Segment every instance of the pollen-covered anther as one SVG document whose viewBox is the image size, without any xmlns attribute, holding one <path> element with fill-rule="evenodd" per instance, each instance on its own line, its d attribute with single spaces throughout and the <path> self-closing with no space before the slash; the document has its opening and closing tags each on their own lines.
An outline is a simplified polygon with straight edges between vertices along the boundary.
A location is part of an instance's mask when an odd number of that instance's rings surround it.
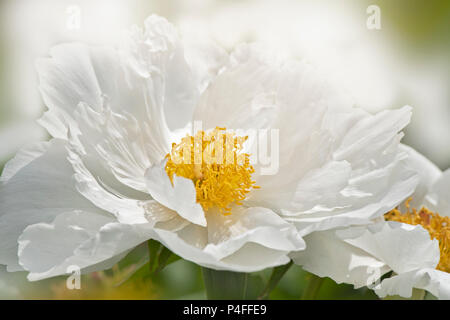
<svg viewBox="0 0 450 320">
<path fill-rule="evenodd" d="M 167 161 L 165 169 L 172 182 L 174 175 L 190 179 L 195 183 L 197 202 L 201 204 L 205 211 L 211 208 L 218 208 L 221 213 L 230 214 L 232 204 L 240 205 L 252 188 L 258 188 L 251 177 L 255 170 L 250 163 L 249 154 L 242 152 L 244 142 L 249 138 L 245 136 L 237 136 L 231 132 L 227 132 L 225 128 L 218 127 L 208 133 L 199 130 L 194 136 L 186 135 L 179 144 L 173 143 L 171 152 L 166 155 Z"/>
<path fill-rule="evenodd" d="M 429 233 L 431 238 L 439 240 L 440 256 L 440 260 L 437 269 L 446 272 L 450 272 L 450 217 L 445 216 L 441 216 L 437 213 L 431 211 L 424 207 L 422 207 L 419 211 L 414 208 L 411 209 L 409 203 L 412 199 L 411 197 L 405 202 L 406 212 L 402 213 L 398 208 L 392 210 L 385 214 L 385 219 L 391 221 L 396 221 L 413 225 L 422 225 Z"/>
</svg>

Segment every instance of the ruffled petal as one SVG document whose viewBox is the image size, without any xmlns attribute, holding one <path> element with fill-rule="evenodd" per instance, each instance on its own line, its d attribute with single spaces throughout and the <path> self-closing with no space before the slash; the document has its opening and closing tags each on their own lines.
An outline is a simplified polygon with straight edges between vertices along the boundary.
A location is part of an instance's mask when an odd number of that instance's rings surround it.
<svg viewBox="0 0 450 320">
<path fill-rule="evenodd" d="M 314 232 L 305 237 L 306 245 L 306 250 L 292 253 L 289 255 L 295 263 L 301 266 L 306 270 L 321 277 L 328 277 L 332 279 L 337 283 L 346 283 L 351 284 L 358 288 L 365 286 L 372 286 L 385 273 L 391 269 L 384 262 L 371 255 L 357 247 L 350 245 L 337 236 L 334 230 Z"/>
<path fill-rule="evenodd" d="M 192 73 L 196 83 L 198 84 L 198 90 L 201 94 L 206 89 L 211 82 L 219 73 L 229 61 L 229 56 L 226 51 L 210 39 L 199 38 L 195 36 L 191 37 L 184 35 L 183 39 L 184 49 L 186 61 L 190 67 Z"/>
<path fill-rule="evenodd" d="M 36 142 L 28 146 L 24 147 L 9 161 L 5 165 L 2 172 L 0 179 L 0 183 L 5 183 L 12 177 L 21 169 L 27 165 L 32 161 L 46 152 L 50 145 L 50 142 L 41 141 L 40 142 Z"/>
<path fill-rule="evenodd" d="M 40 89 L 45 105 L 50 109 L 46 112 L 41 120 L 41 124 L 46 128 L 53 137 L 64 139 L 66 138 L 68 125 L 73 120 L 71 116 L 73 111 L 81 100 L 95 107 L 101 106 L 101 90 L 93 67 L 89 50 L 86 46 L 79 44 L 64 44 L 52 48 L 50 52 L 51 58 L 44 58 L 37 61 L 37 68 L 39 77 Z"/>
<path fill-rule="evenodd" d="M 24 269 L 29 271 L 28 279 L 33 281 L 55 276 L 66 274 L 70 266 L 78 266 L 84 273 L 109 268 L 120 260 L 127 253 L 136 246 L 150 238 L 152 234 L 151 224 L 136 225 L 120 224 L 110 217 L 99 215 L 91 212 L 77 211 L 60 214 L 52 223 L 41 223 L 32 225 L 26 228 L 19 239 L 19 260 Z"/>
<path fill-rule="evenodd" d="M 425 269 L 416 270 L 401 274 L 385 279 L 381 282 L 380 286 L 375 292 L 382 298 L 388 295 L 398 295 L 409 299 L 412 295 L 414 288 L 423 289 L 431 293 L 439 299 L 450 300 L 450 274 L 434 269 L 425 268 Z"/>
<path fill-rule="evenodd" d="M 76 154 L 87 168 L 92 171 L 101 179 L 103 183 L 129 197 L 142 198 L 146 190 L 144 177 L 146 169 L 155 163 L 159 163 L 169 151 L 169 144 L 164 137 L 148 127 L 151 122 L 147 123 L 139 121 L 130 114 L 125 114 L 116 113 L 111 110 L 107 100 L 99 113 L 84 103 L 79 104 L 75 112 L 76 125 L 71 126 L 69 136 L 71 151 Z"/>
<path fill-rule="evenodd" d="M 66 142 L 62 140 L 53 140 L 49 142 L 47 150 L 16 172 L 7 182 L 0 186 L 0 263 L 8 266 L 8 271 L 15 271 L 23 269 L 17 262 L 17 240 L 25 228 L 30 225 L 43 222 L 48 223 L 61 213 L 73 210 L 86 210 L 96 213 L 104 212 L 96 207 L 78 192 L 72 177 L 74 172 L 70 164 L 67 160 Z"/>
<path fill-rule="evenodd" d="M 91 212 L 73 211 L 60 214 L 50 223 L 40 223 L 31 225 L 26 228 L 18 240 L 19 246 L 18 254 L 20 263 L 23 268 L 34 273 L 40 273 L 45 272 L 61 264 L 66 259 L 72 255 L 74 250 L 82 243 L 94 236 L 103 225 L 114 221 L 114 218 L 109 216 Z"/>
<path fill-rule="evenodd" d="M 226 216 L 218 212 L 208 212 L 207 216 L 208 244 L 204 250 L 212 254 L 219 259 L 226 257 L 242 248 L 246 243 L 255 243 L 270 249 L 286 252 L 302 250 L 306 247 L 303 239 L 299 236 L 294 226 L 288 223 L 271 210 L 264 208 L 247 208 L 237 207 L 233 209 L 231 214 Z"/>
<path fill-rule="evenodd" d="M 204 129 L 209 129 L 217 127 L 225 127 L 228 129 L 250 129 L 267 128 L 276 115 L 277 111 L 276 91 L 278 90 L 280 72 L 274 67 L 267 63 L 263 63 L 258 55 L 258 51 L 251 46 L 246 46 L 242 47 L 249 55 L 248 59 L 242 59 L 238 60 L 232 57 L 230 58 L 231 62 L 214 79 L 203 93 L 198 104 L 195 109 L 193 117 L 193 121 L 200 121 Z"/>
<path fill-rule="evenodd" d="M 322 277 L 329 277 L 339 283 L 350 283 L 356 287 L 376 285 L 383 274 L 391 270 L 400 274 L 424 268 L 434 268 L 440 260 L 439 247 L 436 240 L 431 240 L 427 231 L 420 226 L 414 226 L 393 222 L 381 222 L 373 225 L 334 230 L 315 232 L 305 237 L 307 247 L 305 251 L 291 254 L 292 259 L 307 270 Z"/>
<path fill-rule="evenodd" d="M 438 213 L 444 216 L 450 216 L 450 169 L 445 170 L 441 176 L 435 182 L 431 187 L 425 204 L 428 204 L 431 209 L 435 209 Z"/>
<path fill-rule="evenodd" d="M 239 272 L 254 272 L 288 263 L 290 261 L 285 251 L 274 250 L 255 243 L 249 242 L 244 245 L 241 249 L 230 255 L 220 260 L 210 253 L 203 250 L 205 243 L 200 243 L 202 238 L 201 233 L 206 236 L 205 228 L 190 224 L 195 227 L 192 231 L 185 227 L 181 232 L 174 232 L 158 229 L 154 229 L 156 234 L 155 239 L 159 241 L 172 251 L 184 259 L 188 260 L 205 267 L 220 270 L 225 270 Z M 186 240 L 189 239 L 194 242 Z"/>
<path fill-rule="evenodd" d="M 416 208 L 424 205 L 427 200 L 426 197 L 429 192 L 430 192 L 431 188 L 442 175 L 442 171 L 433 163 L 421 154 L 412 148 L 407 145 L 401 144 L 400 149 L 408 154 L 408 157 L 405 161 L 408 167 L 415 171 L 419 176 L 419 183 L 416 188 L 412 195 L 412 199 L 410 203 L 411 206 Z"/>
<path fill-rule="evenodd" d="M 66 139 L 69 125 L 74 121 L 73 114 L 80 102 L 87 104 L 94 110 L 98 111 L 102 110 L 104 97 L 108 97 L 111 108 L 117 112 L 127 112 L 139 119 L 146 119 L 150 110 L 147 110 L 146 101 L 151 94 L 161 94 L 154 91 L 149 92 L 145 82 L 136 77 L 126 79 L 126 69 L 121 61 L 119 53 L 115 49 L 108 47 L 91 47 L 77 43 L 68 43 L 53 47 L 50 51 L 50 57 L 39 59 L 37 63 L 41 94 L 48 110 L 44 115 L 40 122 L 50 133 L 54 137 Z M 162 108 L 162 105 L 153 105 L 152 108 Z"/>
<path fill-rule="evenodd" d="M 143 223 L 148 222 L 145 216 L 145 210 L 142 205 L 142 203 L 151 199 L 149 195 L 142 195 L 136 192 L 130 191 L 130 189 L 113 179 L 107 167 L 98 159 L 93 160 L 89 158 L 90 154 L 83 150 L 79 150 L 73 142 L 71 137 L 71 143 L 68 148 L 69 160 L 73 167 L 75 184 L 78 191 L 82 195 L 96 206 L 115 215 L 120 222 L 125 223 Z M 86 154 L 87 158 L 83 158 Z"/>
<path fill-rule="evenodd" d="M 154 230 L 157 235 L 156 239 L 160 241 L 175 253 L 185 259 L 206 267 L 221 270 L 230 270 L 240 272 L 250 272 L 259 271 L 269 267 L 281 265 L 289 262 L 288 253 L 294 250 L 302 250 L 305 246 L 303 239 L 299 236 L 294 226 L 287 223 L 274 213 L 264 208 L 255 208 L 241 209 L 237 208 L 228 217 L 216 212 L 208 212 L 207 216 L 208 226 L 204 227 L 191 223 L 182 225 L 180 220 L 169 220 L 165 222 L 156 224 Z"/>
<path fill-rule="evenodd" d="M 197 82 L 185 57 L 183 45 L 174 26 L 164 18 L 152 14 L 144 21 L 144 29 L 134 26 L 129 33 L 120 51 L 122 59 L 127 71 L 126 75 L 128 79 L 136 77 L 145 79 L 146 87 L 149 91 L 151 102 L 163 108 L 168 127 L 173 130 L 184 127 L 191 119 L 194 106 L 197 102 L 199 93 Z"/>
<path fill-rule="evenodd" d="M 433 268 L 437 266 L 440 256 L 438 240 L 431 240 L 429 234 L 424 228 L 419 225 L 415 226 L 396 222 L 382 222 L 366 227 L 354 228 L 350 231 L 346 230 L 338 231 L 339 236 L 347 243 L 361 249 L 382 261 L 391 268 L 394 272 L 399 274 L 422 268 Z"/>
<path fill-rule="evenodd" d="M 402 134 L 398 132 L 409 122 L 410 109 L 406 107 L 399 110 L 383 112 L 374 116 L 366 115 L 362 117 L 349 114 L 348 116 L 353 119 L 350 123 L 340 119 L 330 127 L 333 131 L 342 130 L 339 125 L 346 125 L 346 133 L 340 136 L 326 135 L 324 140 L 314 143 L 321 148 L 314 153 L 312 148 L 303 152 L 306 162 L 300 161 L 299 169 L 289 166 L 280 168 L 280 176 L 269 176 L 257 182 L 261 187 L 261 193 L 250 199 L 254 202 L 261 199 L 267 205 L 271 204 L 273 209 L 281 212 L 282 216 L 293 223 L 306 234 L 316 230 L 324 230 L 352 224 L 365 224 L 395 207 L 414 191 L 418 181 L 418 174 L 406 165 L 405 160 L 408 155 L 397 148 Z M 292 172 L 291 177 L 286 179 L 284 187 L 280 178 L 284 176 L 283 171 L 287 168 Z M 275 187 L 281 196 L 277 199 L 269 194 Z M 301 151 L 293 159 L 302 159 Z M 327 122 L 332 122 L 331 113 Z M 336 143 L 336 139 L 341 139 L 340 143 Z M 299 171 L 303 174 L 298 176 Z"/>
</svg>

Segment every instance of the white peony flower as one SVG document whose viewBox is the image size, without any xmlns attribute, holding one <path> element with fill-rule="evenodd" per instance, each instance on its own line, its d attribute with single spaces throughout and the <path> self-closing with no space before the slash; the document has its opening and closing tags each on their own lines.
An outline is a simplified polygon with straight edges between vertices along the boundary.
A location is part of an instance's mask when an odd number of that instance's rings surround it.
<svg viewBox="0 0 450 320">
<path fill-rule="evenodd" d="M 431 162 L 411 148 L 402 146 L 409 154 L 409 165 L 420 174 L 420 182 L 412 196 L 405 204 L 387 213 L 382 221 L 378 221 L 372 225 L 346 228 L 338 230 L 318 232 L 305 237 L 307 247 L 305 251 L 293 254 L 292 259 L 307 270 L 322 277 L 330 277 L 338 283 L 350 283 L 356 287 L 369 286 L 381 297 L 389 295 L 399 295 L 407 298 L 412 297 L 413 288 L 424 289 L 441 299 L 450 299 L 450 170 L 442 172 Z M 390 271 L 394 273 L 381 281 L 381 276 Z"/>
<path fill-rule="evenodd" d="M 152 16 L 145 21 L 145 29 L 133 28 L 121 49 L 69 44 L 60 45 L 50 50 L 51 57 L 38 61 L 40 88 L 48 110 L 40 121 L 53 137 L 52 141 L 35 144 L 21 151 L 4 169 L 0 189 L 0 263 L 8 265 L 8 271 L 27 270 L 31 281 L 66 273 L 67 266 L 76 265 L 86 272 L 110 267 L 137 245 L 154 238 L 183 258 L 210 268 L 250 272 L 290 262 L 289 253 L 306 248 L 302 236 L 316 230 L 324 230 L 354 224 L 364 224 L 390 210 L 415 189 L 417 176 L 403 164 L 407 153 L 399 151 L 400 132 L 410 120 L 410 108 L 406 107 L 373 115 L 350 105 L 328 86 L 322 75 L 309 65 L 299 62 L 275 62 L 257 46 L 241 46 L 230 55 L 214 45 L 182 43 L 174 27 L 163 18 Z M 186 148 L 200 146 L 205 153 L 212 148 L 212 142 L 195 140 L 204 135 L 219 139 L 235 133 L 230 150 L 232 159 L 241 159 L 231 164 L 186 163 L 178 161 Z M 270 147 L 259 144 L 260 136 L 240 136 L 239 129 L 276 133 Z M 265 154 L 264 150 L 275 156 L 269 161 L 249 162 L 257 155 Z M 204 132 L 195 130 L 197 121 L 201 121 Z"/>
</svg>

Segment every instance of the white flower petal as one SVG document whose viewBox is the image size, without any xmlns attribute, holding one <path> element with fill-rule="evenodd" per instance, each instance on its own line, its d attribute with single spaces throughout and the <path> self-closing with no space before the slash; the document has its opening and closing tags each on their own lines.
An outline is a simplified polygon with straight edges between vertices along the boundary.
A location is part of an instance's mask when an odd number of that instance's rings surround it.
<svg viewBox="0 0 450 320">
<path fill-rule="evenodd" d="M 43 154 L 48 148 L 50 144 L 49 142 L 42 141 L 36 142 L 28 146 L 23 147 L 14 157 L 14 158 L 7 162 L 4 167 L 0 179 L 0 183 L 4 183 L 8 181 L 12 177 L 21 169 L 27 165 L 32 161 Z"/>
<path fill-rule="evenodd" d="M 256 243 L 270 249 L 287 252 L 301 250 L 305 248 L 305 244 L 302 238 L 298 234 L 294 226 L 288 223 L 279 216 L 270 210 L 265 208 L 247 208 L 235 207 L 230 215 L 224 215 L 218 212 L 208 212 L 207 216 L 208 244 L 204 250 L 212 254 L 219 259 L 226 257 L 242 248 L 246 243 Z"/>
<path fill-rule="evenodd" d="M 183 230 L 187 227 L 192 226 L 197 226 L 175 213 L 175 216 L 169 220 L 165 221 L 162 221 L 155 224 L 155 228 L 172 231 L 173 232 L 177 232 L 181 230 Z"/>
<path fill-rule="evenodd" d="M 69 149 L 69 160 L 72 165 L 74 172 L 74 178 L 77 191 L 96 206 L 109 212 L 115 215 L 120 222 L 125 223 L 144 223 L 149 222 L 145 216 L 145 210 L 141 204 L 141 200 L 126 197 L 114 190 L 108 188 L 101 182 L 103 181 L 92 174 L 100 171 L 90 169 L 94 172 L 92 172 L 87 168 L 79 155 Z"/>
<path fill-rule="evenodd" d="M 37 63 L 41 90 L 45 104 L 49 109 L 41 120 L 41 124 L 48 129 L 53 137 L 66 138 L 68 125 L 73 121 L 73 112 L 80 102 L 84 102 L 96 111 L 100 111 L 103 105 L 103 97 L 108 96 L 113 112 L 126 112 L 144 123 L 148 120 L 152 120 L 154 124 L 149 127 L 154 133 L 167 134 L 166 120 L 172 129 L 184 127 L 191 118 L 193 108 L 198 99 L 198 85 L 185 59 L 182 45 L 173 26 L 163 18 L 151 15 L 145 22 L 145 29 L 134 28 L 126 39 L 124 47 L 119 50 L 107 47 L 90 47 L 80 44 L 66 44 L 55 46 L 50 52 L 50 58 L 40 59 Z"/>
<path fill-rule="evenodd" d="M 203 129 L 211 129 L 217 126 L 229 129 L 255 129 L 267 127 L 275 116 L 277 111 L 276 91 L 278 90 L 279 70 L 266 64 L 262 64 L 258 58 L 254 56 L 255 52 L 249 48 L 251 57 L 247 61 L 243 61 L 234 65 L 230 65 L 214 79 L 203 93 L 198 104 L 195 109 L 193 119 L 202 122 Z"/>
<path fill-rule="evenodd" d="M 192 112 L 199 95 L 197 82 L 185 58 L 183 47 L 175 27 L 162 17 L 151 15 L 145 20 L 143 29 L 134 26 L 121 49 L 121 54 L 123 61 L 127 68 L 127 77 L 131 78 L 135 76 L 145 79 L 152 98 L 152 102 L 164 107 L 165 116 L 168 125 L 172 130 L 184 127 L 192 117 Z"/>
<path fill-rule="evenodd" d="M 208 212 L 208 226 L 204 227 L 191 223 L 187 225 L 176 219 L 155 224 L 154 230 L 157 235 L 155 239 L 160 241 L 176 254 L 183 258 L 203 266 L 220 270 L 229 270 L 243 272 L 250 272 L 259 271 L 269 267 L 277 266 L 289 262 L 288 253 L 294 250 L 302 250 L 305 246 L 304 241 L 299 236 L 294 227 L 284 221 L 277 215 L 269 210 L 261 208 L 250 208 L 233 211 L 231 215 L 226 217 L 217 212 Z"/>
<path fill-rule="evenodd" d="M 388 295 L 399 295 L 406 298 L 410 298 L 412 296 L 413 288 L 423 289 L 431 293 L 439 299 L 450 300 L 450 273 L 440 271 L 435 269 L 425 268 L 426 269 L 415 270 L 397 275 L 383 280 L 380 285 L 380 286 L 375 292 L 381 297 L 385 297 Z"/>
<path fill-rule="evenodd" d="M 86 210 L 94 212 L 102 212 L 80 194 L 76 190 L 72 176 L 74 171 L 66 159 L 67 153 L 65 149 L 66 143 L 61 140 L 52 140 L 49 144 L 47 151 L 30 162 L 22 168 L 4 184 L 0 186 L 0 263 L 8 265 L 8 271 L 15 271 L 23 269 L 17 263 L 17 240 L 24 229 L 29 225 L 42 222 L 50 222 L 61 213 L 73 210 Z"/>
<path fill-rule="evenodd" d="M 440 215 L 445 216 L 450 216 L 450 169 L 447 169 L 439 178 L 430 188 L 428 198 L 429 198 L 427 204 L 429 203 L 431 208 L 436 210 Z"/>
<path fill-rule="evenodd" d="M 350 283 L 357 287 L 373 285 L 385 272 L 392 270 L 397 273 L 402 273 L 423 268 L 432 268 L 436 266 L 439 260 L 439 249 L 437 241 L 430 239 L 428 232 L 420 226 L 414 226 L 393 222 L 381 222 L 373 225 L 326 231 L 315 232 L 305 237 L 307 247 L 305 251 L 291 254 L 292 259 L 307 270 L 322 277 L 329 277 L 339 283 Z"/>
<path fill-rule="evenodd" d="M 68 125 L 73 121 L 73 112 L 80 102 L 84 102 L 96 111 L 100 111 L 103 105 L 103 97 L 107 95 L 111 108 L 116 112 L 125 111 L 140 120 L 148 119 L 149 115 L 156 123 L 156 116 L 164 118 L 163 109 L 164 91 L 160 78 L 157 84 L 155 79 L 145 79 L 130 75 L 119 54 L 116 50 L 106 47 L 90 47 L 80 44 L 62 44 L 52 48 L 50 52 L 50 58 L 40 59 L 37 63 L 41 91 L 45 104 L 49 109 L 40 121 L 49 131 L 52 136 L 60 138 L 66 138 Z M 159 121 L 160 125 L 165 125 L 165 121 Z"/>
<path fill-rule="evenodd" d="M 225 66 L 229 59 L 228 53 L 222 48 L 209 39 L 200 39 L 195 35 L 191 37 L 184 35 L 183 40 L 186 61 L 189 65 L 198 86 L 199 92 L 203 92 L 209 84 L 218 74 L 221 69 Z"/>
<path fill-rule="evenodd" d="M 208 243 L 208 235 L 207 228 L 199 225 L 190 223 L 190 224 L 178 231 L 177 234 L 179 236 L 180 240 L 196 248 L 203 250 Z"/>
<path fill-rule="evenodd" d="M 206 226 L 206 221 L 205 214 L 200 204 L 196 202 L 196 190 L 192 181 L 188 179 L 174 175 L 173 178 L 173 186 L 165 170 L 166 160 L 149 168 L 145 175 L 148 190 L 153 198 L 165 206 L 177 212 L 183 218 L 195 224 Z"/>
<path fill-rule="evenodd" d="M 372 220 L 382 215 L 395 207 L 404 200 L 406 196 L 412 194 L 418 182 L 418 178 L 416 174 L 411 171 L 400 162 L 395 162 L 382 169 L 369 172 L 364 176 L 358 177 L 349 181 L 349 185 L 339 193 L 339 199 L 331 203 L 331 208 L 324 205 L 317 205 L 304 213 L 298 214 L 287 212 L 283 212 L 282 216 L 287 220 L 293 222 L 299 229 L 302 235 L 304 235 L 314 231 L 331 229 L 343 226 L 367 224 Z"/>
<path fill-rule="evenodd" d="M 430 239 L 429 233 L 419 225 L 415 226 L 396 222 L 389 221 L 367 226 L 367 228 L 362 227 L 351 230 L 338 231 L 339 236 L 347 243 L 361 249 L 382 261 L 398 274 L 422 268 L 433 268 L 437 266 L 440 255 L 438 241 Z"/>
<path fill-rule="evenodd" d="M 142 192 L 146 192 L 144 175 L 147 168 L 155 163 L 159 163 L 170 150 L 168 139 L 165 135 L 159 135 L 157 130 L 149 129 L 155 123 L 150 121 L 146 122 L 139 121 L 130 114 L 125 115 L 113 112 L 106 101 L 104 106 L 98 113 L 85 103 L 80 103 L 76 109 L 74 116 L 78 125 L 71 126 L 69 138 L 71 143 L 71 150 L 79 155 L 85 165 L 101 178 L 102 182 L 126 195 L 137 198 L 142 197 Z"/>
<path fill-rule="evenodd" d="M 275 250 L 253 242 L 247 242 L 242 248 L 231 255 L 223 259 L 222 262 L 225 263 L 225 266 L 220 265 L 216 267 L 216 269 L 223 270 L 230 270 L 240 272 L 257 272 L 269 268 L 287 264 L 290 260 L 285 251 Z M 228 264 L 232 266 L 227 266 Z"/>
<path fill-rule="evenodd" d="M 24 269 L 36 273 L 44 272 L 57 266 L 72 255 L 75 249 L 82 243 L 94 236 L 103 225 L 114 221 L 114 217 L 91 212 L 72 211 L 59 214 L 52 223 L 40 223 L 31 225 L 26 228 L 18 240 L 19 246 L 18 254 L 20 263 Z"/>
<path fill-rule="evenodd" d="M 296 264 L 300 265 L 306 270 L 321 277 L 329 277 L 337 283 L 347 283 L 352 284 L 357 288 L 371 285 L 379 279 L 382 275 L 390 270 L 388 266 L 382 261 L 362 250 L 345 242 L 337 236 L 334 230 L 314 232 L 305 237 L 306 245 L 306 250 L 292 253 L 291 252 L 290 256 Z"/>
<path fill-rule="evenodd" d="M 155 239 L 159 241 L 172 251 L 184 259 L 188 260 L 205 267 L 220 270 L 225 270 L 239 272 L 254 272 L 288 263 L 289 259 L 285 251 L 274 250 L 255 243 L 249 243 L 233 254 L 221 260 L 218 259 L 198 246 L 189 243 L 180 237 L 181 234 L 159 229 L 154 229 L 156 234 Z M 205 229 L 198 226 L 194 226 L 198 229 Z M 187 229 L 185 227 L 182 232 Z M 198 240 L 198 237 L 193 238 Z"/>
<path fill-rule="evenodd" d="M 89 49 L 86 46 L 78 44 L 70 44 L 68 45 L 60 45 L 52 48 L 50 52 L 51 58 L 40 59 L 37 63 L 40 84 L 40 88 L 44 102 L 49 109 L 45 115 L 42 123 L 53 137 L 65 139 L 68 125 L 72 120 L 70 115 L 81 100 L 95 107 L 101 106 L 101 90 L 97 81 L 95 70 L 92 65 Z"/>
<path fill-rule="evenodd" d="M 135 225 L 121 224 L 88 212 L 70 212 L 59 216 L 50 224 L 36 224 L 28 227 L 23 233 L 19 240 L 19 256 L 20 262 L 29 273 L 28 279 L 32 281 L 65 274 L 69 266 L 77 266 L 84 272 L 90 272 L 111 267 L 113 265 L 134 247 L 150 238 L 152 234 L 152 229 L 150 224 Z M 60 240 L 63 234 L 65 240 Z"/>
<path fill-rule="evenodd" d="M 187 220 L 181 217 L 177 212 L 166 207 L 162 205 L 158 202 L 154 200 L 150 200 L 142 203 L 142 205 L 145 211 L 145 217 L 149 222 L 154 224 L 155 228 L 176 232 L 192 224 Z"/>
<path fill-rule="evenodd" d="M 406 160 L 406 165 L 419 174 L 419 183 L 414 192 L 410 204 L 413 207 L 419 207 L 423 205 L 427 194 L 432 186 L 442 175 L 442 171 L 434 164 L 429 160 L 412 148 L 406 145 L 402 144 L 400 146 L 400 150 L 407 152 L 408 156 Z"/>
</svg>

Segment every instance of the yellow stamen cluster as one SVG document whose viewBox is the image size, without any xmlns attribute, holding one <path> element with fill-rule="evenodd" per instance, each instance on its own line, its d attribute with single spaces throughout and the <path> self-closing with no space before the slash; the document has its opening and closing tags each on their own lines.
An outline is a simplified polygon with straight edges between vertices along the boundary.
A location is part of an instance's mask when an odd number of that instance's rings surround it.
<svg viewBox="0 0 450 320">
<path fill-rule="evenodd" d="M 450 217 L 445 216 L 441 216 L 437 213 L 432 212 L 423 206 L 419 211 L 413 208 L 411 211 L 409 203 L 413 198 L 409 198 L 405 204 L 407 210 L 404 214 L 398 209 L 394 209 L 384 215 L 385 220 L 396 221 L 413 225 L 422 225 L 429 233 L 431 238 L 439 240 L 440 256 L 440 260 L 437 269 L 446 272 L 450 272 Z"/>
<path fill-rule="evenodd" d="M 218 208 L 220 212 L 226 215 L 230 213 L 232 204 L 240 205 L 252 188 L 258 188 L 251 179 L 251 175 L 255 171 L 249 160 L 250 155 L 242 152 L 243 144 L 249 137 L 236 136 L 224 128 L 217 127 L 209 133 L 198 131 L 194 136 L 186 135 L 179 144 L 173 143 L 171 152 L 166 155 L 167 161 L 165 169 L 172 182 L 175 175 L 191 179 L 194 183 L 196 190 L 197 202 L 201 204 L 205 211 L 213 207 Z"/>
</svg>

